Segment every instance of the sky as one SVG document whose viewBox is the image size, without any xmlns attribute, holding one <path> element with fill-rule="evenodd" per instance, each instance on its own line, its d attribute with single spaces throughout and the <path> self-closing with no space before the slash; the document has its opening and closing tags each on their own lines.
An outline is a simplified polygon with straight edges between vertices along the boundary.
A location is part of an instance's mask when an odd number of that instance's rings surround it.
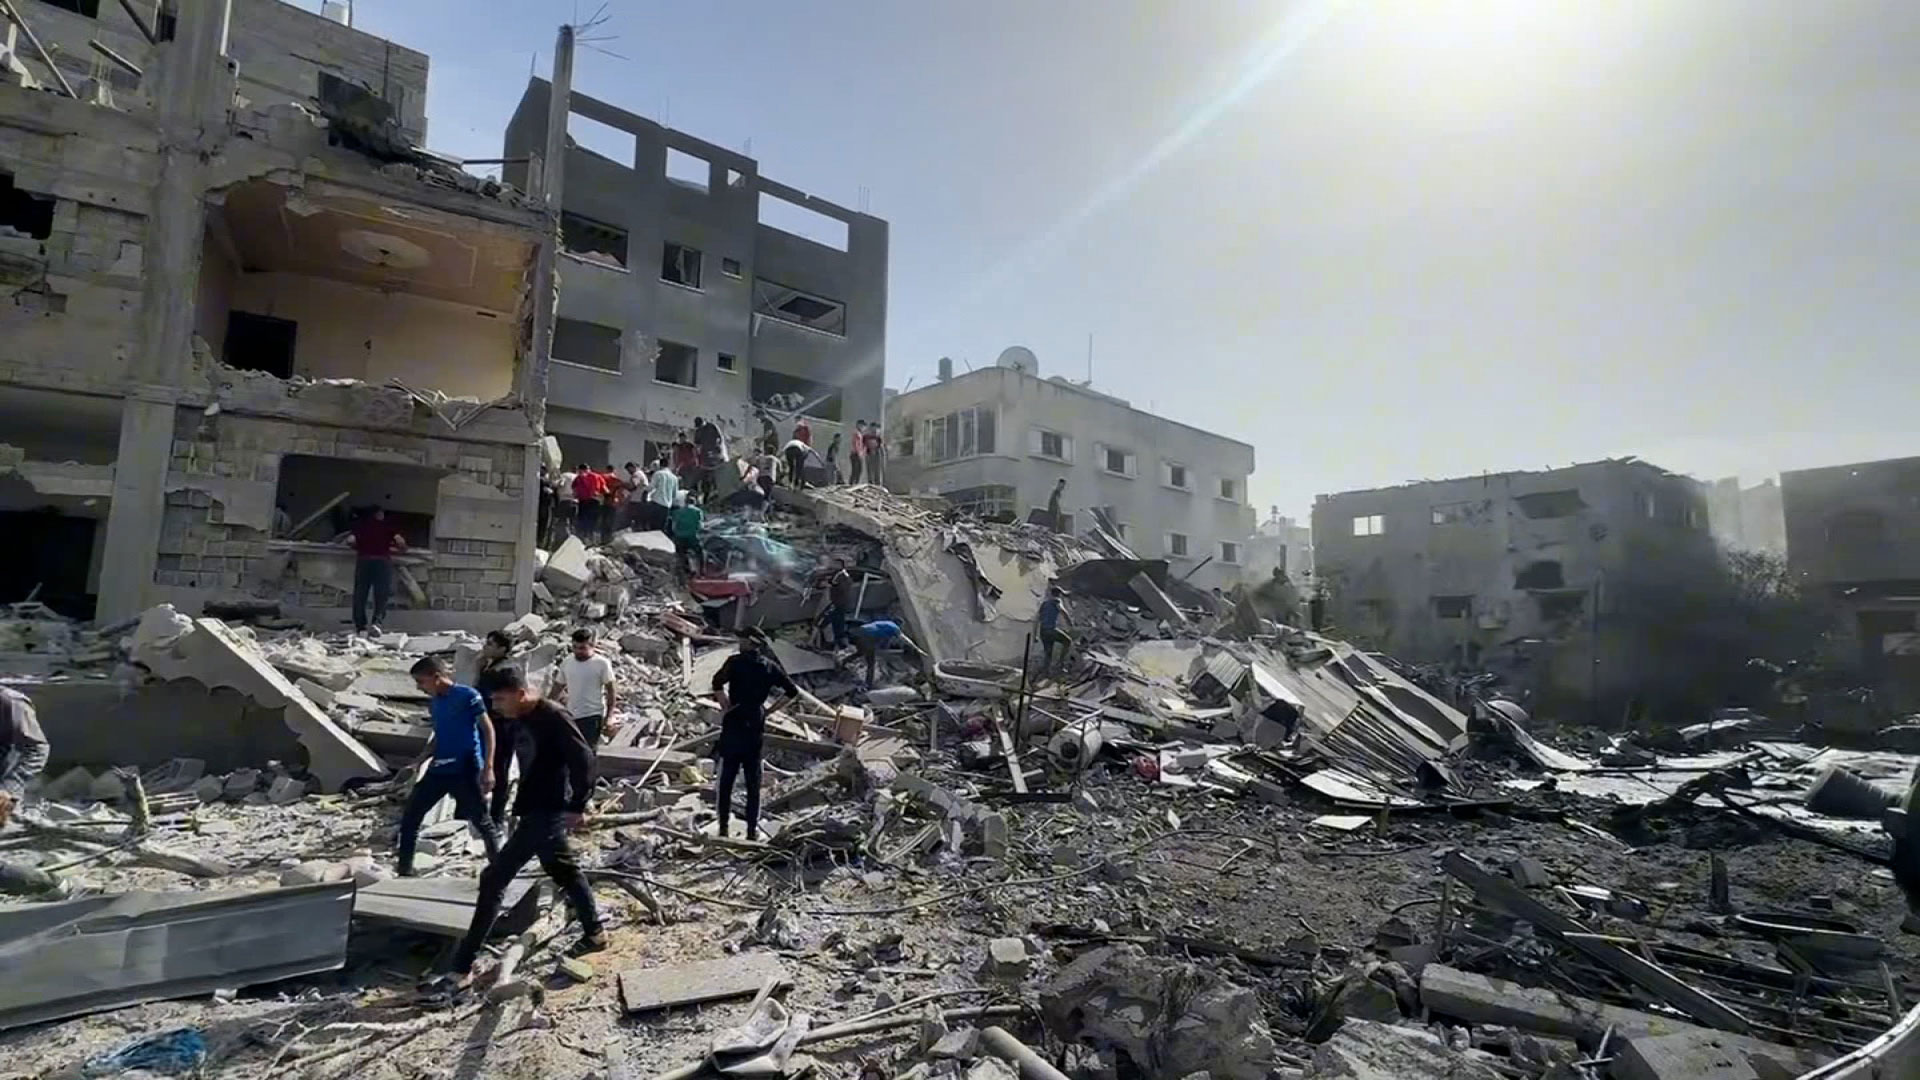
<svg viewBox="0 0 1920 1080">
<path fill-rule="evenodd" d="M 759 159 L 762 174 L 890 221 L 887 385 L 924 386 L 942 355 L 979 367 L 1013 343 L 1033 349 L 1045 375 L 1087 376 L 1089 334 L 1096 388 L 1256 446 L 1253 504 L 1302 517 L 1320 493 L 1633 454 L 1702 480 L 1920 453 L 1913 417 L 1920 383 L 1920 154 L 1911 105 L 1920 86 L 1920 5 L 1908 0 L 1611 0 L 965 0 L 612 0 L 576 65 L 576 89 Z M 601 1 L 356 0 L 355 26 L 430 54 L 429 146 L 466 157 L 494 157 L 530 69 L 548 74 L 556 26 L 592 17 Z"/>
</svg>

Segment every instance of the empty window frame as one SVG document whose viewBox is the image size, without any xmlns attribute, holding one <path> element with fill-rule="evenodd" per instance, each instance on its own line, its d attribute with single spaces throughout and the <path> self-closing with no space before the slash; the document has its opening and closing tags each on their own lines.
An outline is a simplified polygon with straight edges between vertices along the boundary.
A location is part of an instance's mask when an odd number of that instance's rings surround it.
<svg viewBox="0 0 1920 1080">
<path fill-rule="evenodd" d="M 50 197 L 37 196 L 16 187 L 11 173 L 0 170 L 0 231 L 11 229 L 33 239 L 46 239 L 51 235 L 56 200 Z"/>
<path fill-rule="evenodd" d="M 1552 620 L 1568 619 L 1578 617 L 1585 612 L 1587 594 L 1584 590 L 1540 593 L 1534 595 L 1540 618 Z"/>
<path fill-rule="evenodd" d="M 1232 478 L 1220 478 L 1218 489 L 1218 497 L 1230 501 L 1237 501 L 1239 497 L 1240 484 Z"/>
<path fill-rule="evenodd" d="M 830 422 L 843 422 L 845 418 L 841 387 L 757 366 L 749 374 L 749 396 L 751 400 L 777 414 L 795 413 Z"/>
<path fill-rule="evenodd" d="M 1474 504 L 1470 502 L 1456 502 L 1454 503 L 1437 504 L 1432 507 L 1432 525 L 1439 526 L 1468 523 L 1472 519 Z"/>
<path fill-rule="evenodd" d="M 1220 550 L 1219 558 L 1220 562 L 1226 565 L 1239 565 L 1241 553 L 1239 543 L 1222 541 L 1219 546 Z"/>
<path fill-rule="evenodd" d="M 1029 429 L 1029 454 L 1065 463 L 1072 461 L 1072 438 L 1062 433 L 1042 428 L 1035 427 Z"/>
<path fill-rule="evenodd" d="M 849 251 L 849 226 L 847 222 L 793 202 L 769 192 L 761 191 L 758 205 L 758 222 L 763 226 L 817 243 L 841 252 Z"/>
<path fill-rule="evenodd" d="M 656 382 L 690 388 L 697 387 L 698 349 L 692 345 L 662 340 L 659 346 L 654 362 L 655 366 L 654 378 Z"/>
<path fill-rule="evenodd" d="M 1190 484 L 1189 471 L 1185 465 L 1177 462 L 1168 461 L 1163 463 L 1163 481 L 1166 486 L 1181 490 L 1189 490 Z"/>
<path fill-rule="evenodd" d="M 671 181 L 682 186 L 705 193 L 709 189 L 712 164 L 705 159 L 691 153 L 668 146 L 665 157 L 665 175 Z"/>
<path fill-rule="evenodd" d="M 1355 515 L 1352 520 L 1352 535 L 1356 537 L 1367 537 L 1384 535 L 1384 514 L 1379 514 Z"/>
<path fill-rule="evenodd" d="M 1432 601 L 1435 616 L 1440 619 L 1466 619 L 1472 617 L 1473 599 L 1472 595 L 1454 595 L 1452 596 L 1433 596 Z"/>
<path fill-rule="evenodd" d="M 231 310 L 228 319 L 222 360 L 227 366 L 241 370 L 263 372 L 282 378 L 292 378 L 296 351 L 297 323 L 290 320 Z"/>
<path fill-rule="evenodd" d="M 993 406 L 977 406 L 927 420 L 926 426 L 929 460 L 936 464 L 978 455 L 995 453 L 997 440 L 997 414 Z"/>
<path fill-rule="evenodd" d="M 949 491 L 944 495 L 957 511 L 984 519 L 1003 523 L 1012 521 L 1015 513 L 1016 488 L 998 484 Z"/>
<path fill-rule="evenodd" d="M 1102 470 L 1110 474 L 1128 477 L 1136 476 L 1137 464 L 1136 454 L 1121 448 L 1102 445 L 1098 447 L 1098 461 Z"/>
<path fill-rule="evenodd" d="M 1190 539 L 1186 534 L 1178 533 L 1168 533 L 1166 539 L 1166 549 L 1169 557 L 1180 558 L 1190 557 Z"/>
<path fill-rule="evenodd" d="M 668 241 L 664 246 L 660 276 L 663 281 L 697 290 L 702 288 L 703 255 L 700 250 Z"/>
<path fill-rule="evenodd" d="M 737 279 L 742 277 L 742 264 L 738 259 L 723 257 L 721 261 L 721 271 L 724 276 Z"/>
<path fill-rule="evenodd" d="M 1557 590 L 1565 587 L 1565 578 L 1562 564 L 1554 560 L 1540 560 L 1528 564 L 1515 574 L 1515 588 L 1522 590 Z"/>
<path fill-rule="evenodd" d="M 783 322 L 838 336 L 844 336 L 846 331 L 846 311 L 843 303 L 761 278 L 754 281 L 754 312 Z"/>
<path fill-rule="evenodd" d="M 551 350 L 553 360 L 613 372 L 621 371 L 621 329 L 581 320 L 560 317 L 556 319 Z"/>
<path fill-rule="evenodd" d="M 1530 519 L 1547 519 L 1571 516 L 1587 507 L 1577 490 L 1568 489 L 1515 496 L 1515 501 L 1524 516 Z"/>
<path fill-rule="evenodd" d="M 44 0 L 51 6 L 75 13 L 88 18 L 98 19 L 99 15 L 100 0 Z"/>
<path fill-rule="evenodd" d="M 573 213 L 563 212 L 561 216 L 561 247 L 567 253 L 585 261 L 623 269 L 628 266 L 628 232 L 624 229 Z"/>
<path fill-rule="evenodd" d="M 716 365 L 718 371 L 738 373 L 738 362 L 735 354 L 722 352 L 717 354 Z"/>
</svg>

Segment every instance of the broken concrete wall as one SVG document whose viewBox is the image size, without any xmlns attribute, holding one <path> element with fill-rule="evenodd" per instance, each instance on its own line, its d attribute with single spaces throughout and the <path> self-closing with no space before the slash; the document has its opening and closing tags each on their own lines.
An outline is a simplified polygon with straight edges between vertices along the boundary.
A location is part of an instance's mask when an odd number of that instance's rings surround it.
<svg viewBox="0 0 1920 1080">
<path fill-rule="evenodd" d="M 178 411 L 155 581 L 159 596 L 177 599 L 191 611 L 193 600 L 224 592 L 272 596 L 291 609 L 340 609 L 349 604 L 353 565 L 352 549 L 281 541 L 270 536 L 282 460 L 290 453 L 445 470 L 438 488 L 432 546 L 411 569 L 434 611 L 493 615 L 514 611 L 521 526 L 533 507 L 523 484 L 529 447 L 472 443 L 226 415 L 207 417 L 197 410 Z M 397 582 L 393 601 L 396 609 L 415 607 Z"/>
<path fill-rule="evenodd" d="M 317 12 L 278 0 L 233 0 L 228 45 L 239 72 L 239 96 L 256 106 L 289 101 L 309 102 L 317 96 L 322 72 L 373 92 L 393 105 L 402 131 L 416 143 L 425 141 L 428 56 L 321 17 Z M 140 77 L 98 61 L 87 42 L 97 40 L 143 69 L 149 68 L 153 49 L 119 3 L 102 0 L 95 18 L 29 0 L 19 6 L 40 40 L 56 53 L 56 64 L 75 89 L 91 102 L 105 93 L 121 108 L 141 105 L 152 91 L 151 70 Z M 49 79 L 44 67 L 35 59 L 27 67 L 37 79 Z M 154 4 L 142 5 L 151 23 Z"/>
<path fill-rule="evenodd" d="M 20 683 L 13 687 L 31 698 L 50 745 L 50 775 L 74 765 L 96 768 L 118 765 L 152 768 L 179 756 L 204 760 L 211 771 L 222 772 L 272 761 L 293 762 L 301 759 L 298 741 L 282 721 L 282 710 L 255 703 L 231 688 L 211 689 L 190 680 L 156 681 L 130 688 L 112 680 L 65 679 Z"/>
</svg>

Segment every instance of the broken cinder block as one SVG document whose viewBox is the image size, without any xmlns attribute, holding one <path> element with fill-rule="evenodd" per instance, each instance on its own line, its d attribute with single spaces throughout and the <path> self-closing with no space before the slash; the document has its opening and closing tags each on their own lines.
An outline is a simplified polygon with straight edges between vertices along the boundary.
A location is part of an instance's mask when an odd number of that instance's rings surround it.
<svg viewBox="0 0 1920 1080">
<path fill-rule="evenodd" d="M 539 577 L 557 595 L 570 595 L 578 593 L 590 583 L 592 576 L 587 548 L 578 537 L 570 537 L 550 555 L 545 566 L 541 569 Z"/>
</svg>

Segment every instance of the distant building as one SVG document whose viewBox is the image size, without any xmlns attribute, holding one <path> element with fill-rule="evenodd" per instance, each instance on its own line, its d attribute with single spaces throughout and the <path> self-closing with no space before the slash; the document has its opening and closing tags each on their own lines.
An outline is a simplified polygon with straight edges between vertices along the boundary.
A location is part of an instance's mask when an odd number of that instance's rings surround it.
<svg viewBox="0 0 1920 1080">
<path fill-rule="evenodd" d="M 1781 475 L 1789 568 L 1804 586 L 1830 603 L 1845 634 L 1856 640 L 1861 667 L 1874 685 L 1901 690 L 1900 708 L 1920 707 L 1920 456 L 1787 472 Z"/>
<path fill-rule="evenodd" d="M 1506 671 L 1525 689 L 1564 701 L 1595 701 L 1633 692 L 1641 643 L 1607 621 L 1639 577 L 1657 571 L 1660 559 L 1711 555 L 1705 496 L 1700 483 L 1634 459 L 1615 459 L 1538 472 L 1511 472 L 1320 496 L 1312 517 L 1316 583 L 1328 594 L 1327 614 L 1337 632 L 1415 663 L 1448 663 Z"/>
<path fill-rule="evenodd" d="M 1200 588 L 1229 587 L 1240 580 L 1255 520 L 1246 492 L 1256 459 L 1253 446 L 1134 408 L 1127 402 L 1059 378 L 1041 378 L 1033 353 L 1018 347 L 1006 350 L 996 365 L 956 376 L 943 359 L 941 381 L 902 394 L 889 400 L 887 426 L 892 452 L 885 469 L 889 488 L 940 495 L 981 515 L 1019 521 L 1045 510 L 1057 480 L 1068 480 L 1062 504 L 1064 531 L 1081 532 L 1093 524 L 1095 507 L 1104 511 L 1120 530 L 1120 538 L 1143 558 L 1163 558 Z"/>
<path fill-rule="evenodd" d="M 888 225 L 763 177 L 755 160 L 576 92 L 569 98 L 572 113 L 632 137 L 632 156 L 618 161 L 573 142 L 569 144 L 560 203 L 563 254 L 545 428 L 558 438 L 567 463 L 623 464 L 690 428 L 695 417 L 716 418 L 729 436 L 759 435 L 754 406 L 771 406 L 784 440 L 792 411 L 811 417 L 815 444 L 822 447 L 856 420 L 880 421 L 887 300 Z M 551 84 L 534 77 L 505 131 L 505 178 L 525 188 L 530 158 L 544 151 Z M 823 239 L 804 238 L 791 230 L 804 227 Z"/>
<path fill-rule="evenodd" d="M 1728 477 L 1714 482 L 1707 490 L 1711 530 L 1716 540 L 1729 549 L 1784 555 L 1787 549 L 1786 530 L 1780 485 L 1773 478 L 1751 487 L 1742 487 L 1737 477 Z"/>
<path fill-rule="evenodd" d="M 1284 568 L 1292 582 L 1301 587 L 1312 581 L 1314 569 L 1314 554 L 1310 527 L 1291 518 L 1280 515 L 1276 506 L 1248 540 L 1248 553 L 1243 568 L 1243 579 L 1256 585 L 1271 578 L 1274 569 Z"/>
</svg>

